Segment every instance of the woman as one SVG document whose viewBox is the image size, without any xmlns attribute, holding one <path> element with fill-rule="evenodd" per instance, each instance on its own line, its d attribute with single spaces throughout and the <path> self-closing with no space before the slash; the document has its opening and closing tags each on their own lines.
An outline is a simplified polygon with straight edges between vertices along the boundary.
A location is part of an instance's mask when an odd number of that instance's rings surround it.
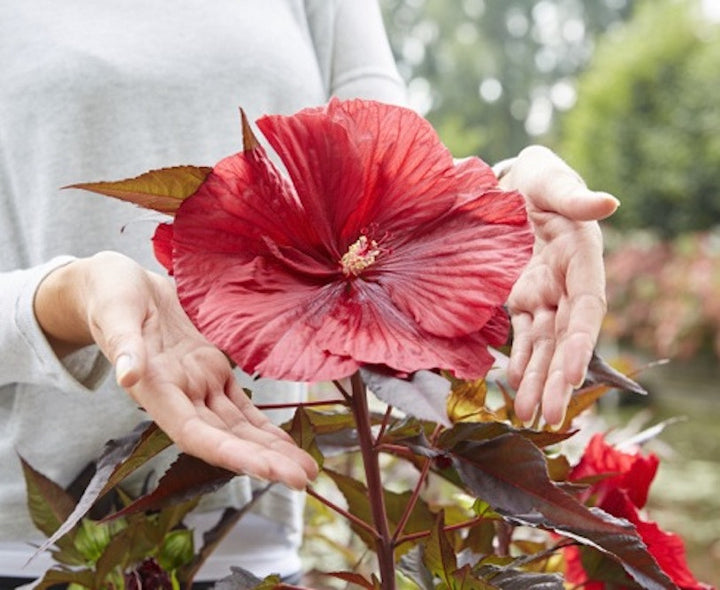
<svg viewBox="0 0 720 590">
<path fill-rule="evenodd" d="M 170 283 L 156 271 L 148 241 L 154 225 L 140 221 L 137 208 L 87 194 L 57 191 L 59 187 L 81 181 L 129 177 L 147 169 L 186 163 L 211 165 L 240 148 L 239 105 L 252 120 L 265 113 L 288 113 L 325 102 L 331 95 L 403 102 L 404 90 L 393 63 L 376 3 L 351 0 L 222 0 L 209 4 L 200 0 L 130 0 L 120 3 L 25 0 L 10 3 L 0 24 L 0 58 L 4 64 L 0 89 L 0 355 L 0 572 L 10 588 L 45 571 L 51 562 L 46 554 L 23 567 L 39 539 L 26 510 L 24 483 L 17 454 L 54 480 L 67 485 L 110 438 L 124 434 L 144 417 L 140 405 L 185 451 L 232 470 L 301 489 L 316 475 L 316 465 L 248 402 L 239 387 L 247 376 L 234 377 L 223 356 L 198 334 L 181 312 Z M 603 316 L 602 244 L 597 224 L 585 222 L 609 215 L 618 204 L 610 195 L 588 191 L 569 168 L 547 150 L 531 148 L 523 152 L 503 177 L 503 184 L 524 191 L 537 236 L 536 255 L 510 297 L 517 339 L 509 377 L 518 390 L 517 413 L 529 421 L 541 406 L 548 422 L 560 423 L 572 386 L 581 382 Z M 218 551 L 198 579 L 211 580 L 228 575 L 230 564 L 245 567 L 260 577 L 272 572 L 291 577 L 300 570 L 301 496 L 287 487 L 274 486 Z M 245 504 L 253 487 L 247 478 L 238 478 L 207 501 L 195 525 L 209 526 L 221 506 Z M 265 382 L 253 385 L 255 402 L 301 399 L 304 390 L 300 384 Z"/>
</svg>

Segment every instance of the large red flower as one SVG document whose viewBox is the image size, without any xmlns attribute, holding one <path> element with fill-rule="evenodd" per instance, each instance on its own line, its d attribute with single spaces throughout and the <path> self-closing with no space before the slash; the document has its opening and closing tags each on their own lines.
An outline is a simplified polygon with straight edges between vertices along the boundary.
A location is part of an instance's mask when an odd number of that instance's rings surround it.
<svg viewBox="0 0 720 590">
<path fill-rule="evenodd" d="M 530 256 L 533 239 L 520 193 L 500 191 L 491 169 L 476 157 L 456 164 L 427 122 L 408 109 L 374 102 L 333 100 L 324 108 L 306 109 L 292 116 L 266 116 L 256 123 L 281 159 L 289 179 L 273 164 L 246 124 L 244 151 L 219 162 L 196 193 L 180 205 L 172 225 L 161 226 L 155 237 L 157 257 L 174 272 L 181 302 L 200 331 L 247 371 L 275 378 L 309 381 L 333 379 L 348 375 L 364 365 L 382 364 L 403 373 L 430 368 L 449 369 L 462 378 L 483 376 L 493 361 L 486 346 L 503 344 L 509 324 L 502 308 L 511 287 Z"/>
<path fill-rule="evenodd" d="M 656 523 L 644 520 L 638 511 L 646 504 L 649 487 L 657 471 L 658 459 L 654 454 L 644 456 L 639 453 L 625 453 L 608 444 L 602 435 L 595 435 L 589 443 L 581 460 L 571 473 L 569 479 L 575 481 L 596 479 L 586 492 L 593 504 L 611 515 L 623 518 L 634 524 L 640 536 L 660 567 L 681 590 L 707 590 L 711 588 L 696 580 L 687 566 L 683 540 L 678 535 L 663 531 Z M 567 547 L 564 552 L 566 563 L 566 578 L 569 582 L 582 585 L 585 590 L 603 590 L 608 587 L 602 580 L 589 580 L 581 561 L 581 551 L 576 547 Z M 616 584 L 611 587 L 620 589 Z"/>
</svg>

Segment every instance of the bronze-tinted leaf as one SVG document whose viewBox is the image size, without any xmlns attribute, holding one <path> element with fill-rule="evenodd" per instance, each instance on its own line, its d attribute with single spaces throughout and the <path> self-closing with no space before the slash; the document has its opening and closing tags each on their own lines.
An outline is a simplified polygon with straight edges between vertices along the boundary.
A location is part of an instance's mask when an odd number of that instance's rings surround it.
<svg viewBox="0 0 720 590">
<path fill-rule="evenodd" d="M 315 427 L 311 421 L 307 411 L 302 407 L 298 407 L 295 413 L 290 426 L 288 432 L 298 446 L 310 454 L 317 463 L 319 467 L 323 467 L 324 457 L 318 446 Z"/>
<path fill-rule="evenodd" d="M 444 513 L 440 512 L 437 516 L 435 521 L 432 527 L 430 536 L 423 545 L 423 563 L 432 575 L 440 579 L 451 587 L 451 576 L 457 569 L 457 560 L 455 552 L 444 530 Z"/>
<path fill-rule="evenodd" d="M 67 494 L 63 488 L 33 468 L 24 458 L 20 456 L 20 460 L 25 479 L 27 491 L 28 506 L 32 520 L 36 527 L 46 535 L 50 537 L 73 511 L 75 504 L 71 497 Z"/>
<path fill-rule="evenodd" d="M 86 190 L 130 202 L 142 207 L 171 215 L 175 213 L 183 201 L 196 192 L 212 170 L 208 167 L 186 166 L 178 166 L 149 171 L 136 177 L 117 181 L 104 181 L 88 183 L 77 183 L 66 187 Z"/>
</svg>

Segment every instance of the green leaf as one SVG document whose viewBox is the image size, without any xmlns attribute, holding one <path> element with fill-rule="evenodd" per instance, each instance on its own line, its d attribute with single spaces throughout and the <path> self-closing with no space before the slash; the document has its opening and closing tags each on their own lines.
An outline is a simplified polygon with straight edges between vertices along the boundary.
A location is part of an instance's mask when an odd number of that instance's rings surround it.
<svg viewBox="0 0 720 590">
<path fill-rule="evenodd" d="M 316 439 L 316 430 L 306 410 L 302 407 L 298 407 L 295 413 L 288 432 L 298 446 L 310 454 L 315 460 L 321 468 L 324 462 L 324 457 L 318 446 Z"/>
<path fill-rule="evenodd" d="M 419 371 L 415 373 L 408 379 L 402 379 L 384 374 L 361 367 L 360 372 L 362 379 L 371 391 L 382 401 L 389 405 L 396 407 L 410 415 L 423 420 L 427 420 L 450 427 L 451 423 L 447 414 L 447 401 L 451 387 L 450 383 L 446 378 L 430 371 Z"/>
<path fill-rule="evenodd" d="M 125 437 L 109 441 L 105 446 L 103 453 L 98 462 L 96 471 L 81 498 L 72 512 L 50 538 L 41 545 L 36 554 L 40 553 L 54 544 L 77 524 L 90 509 L 96 501 L 123 479 L 143 465 L 151 458 L 173 443 L 153 422 L 143 422 Z"/>
<path fill-rule="evenodd" d="M 500 587 L 481 578 L 477 577 L 468 564 L 450 574 L 450 587 L 454 590 L 500 590 Z M 535 590 L 535 587 L 531 585 L 521 586 L 523 590 L 531 588 Z"/>
<path fill-rule="evenodd" d="M 96 523 L 88 519 L 83 519 L 78 528 L 74 543 L 79 552 L 85 557 L 88 562 L 95 563 L 100 557 L 111 540 L 111 531 L 110 526 Z"/>
<path fill-rule="evenodd" d="M 113 519 L 142 512 L 155 511 L 179 504 L 197 497 L 217 490 L 238 474 L 220 467 L 211 465 L 193 456 L 181 453 L 160 479 L 157 486 L 152 492 L 137 499 L 121 510 L 107 517 L 106 520 Z"/>
<path fill-rule="evenodd" d="M 106 580 L 109 575 L 116 572 L 118 567 L 122 572 L 126 567 L 142 560 L 147 557 L 155 555 L 159 547 L 151 531 L 155 524 L 148 519 L 138 519 L 129 522 L 127 526 L 114 535 L 95 565 L 95 579 L 96 587 L 100 588 L 105 587 Z"/>
<path fill-rule="evenodd" d="M 452 573 L 457 570 L 457 559 L 453 548 L 444 530 L 444 513 L 440 511 L 431 530 L 431 535 L 423 545 L 423 562 L 432 575 L 439 578 L 451 587 L 451 581 Z"/>
<path fill-rule="evenodd" d="M 149 171 L 134 178 L 116 181 L 105 181 L 89 183 L 79 183 L 63 187 L 81 189 L 112 197 L 166 214 L 174 214 L 184 200 L 195 193 L 213 169 L 208 167 L 186 166 L 178 166 Z"/>
<path fill-rule="evenodd" d="M 473 493 L 487 501 L 496 511 L 512 522 L 552 530 L 594 547 L 618 560 L 626 571 L 641 585 L 649 590 L 676 589 L 674 585 L 662 571 L 648 551 L 634 527 L 626 521 L 614 518 L 597 509 L 589 509 L 554 484 L 549 478 L 543 453 L 528 440 L 517 434 L 510 433 L 499 437 L 481 442 L 472 441 L 459 443 L 450 450 L 455 466 L 463 481 Z"/>
<path fill-rule="evenodd" d="M 191 562 L 194 557 L 194 551 L 193 532 L 187 529 L 173 530 L 167 534 L 157 555 L 157 559 L 160 566 L 167 571 L 173 571 Z"/>
</svg>

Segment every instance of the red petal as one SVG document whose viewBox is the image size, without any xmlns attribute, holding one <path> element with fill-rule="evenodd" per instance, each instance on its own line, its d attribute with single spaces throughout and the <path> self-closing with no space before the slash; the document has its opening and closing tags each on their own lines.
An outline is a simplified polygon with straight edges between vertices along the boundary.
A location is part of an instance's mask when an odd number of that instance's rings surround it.
<svg viewBox="0 0 720 590">
<path fill-rule="evenodd" d="M 453 337 L 473 332 L 483 327 L 493 314 L 495 308 L 505 303 L 512 287 L 531 255 L 533 237 L 525 219 L 523 198 L 516 192 L 477 198 L 460 212 L 456 210 L 438 218 L 434 223 L 421 226 L 406 242 L 395 245 L 394 235 L 387 239 L 391 254 L 379 258 L 377 264 L 368 275 L 369 280 L 377 280 L 389 293 L 396 305 L 415 320 L 422 329 L 438 336 Z M 499 219 L 491 225 L 483 221 L 494 207 L 508 208 L 507 221 Z M 520 225 L 515 224 L 518 219 L 522 220 Z"/>
<path fill-rule="evenodd" d="M 154 254 L 159 263 L 167 270 L 171 276 L 173 273 L 173 247 L 172 243 L 173 235 L 173 225 L 170 223 L 162 223 L 157 226 L 152 239 Z"/>
<path fill-rule="evenodd" d="M 606 494 L 615 488 L 623 490 L 638 508 L 642 508 L 646 503 L 650 486 L 657 472 L 659 461 L 656 455 L 652 454 L 645 456 L 639 453 L 627 453 L 620 451 L 606 442 L 601 434 L 595 434 L 588 444 L 581 460 L 570 474 L 570 479 L 575 480 L 598 475 L 607 474 L 611 476 L 594 484 L 588 493 L 596 496 L 598 502 L 602 502 Z"/>
</svg>

